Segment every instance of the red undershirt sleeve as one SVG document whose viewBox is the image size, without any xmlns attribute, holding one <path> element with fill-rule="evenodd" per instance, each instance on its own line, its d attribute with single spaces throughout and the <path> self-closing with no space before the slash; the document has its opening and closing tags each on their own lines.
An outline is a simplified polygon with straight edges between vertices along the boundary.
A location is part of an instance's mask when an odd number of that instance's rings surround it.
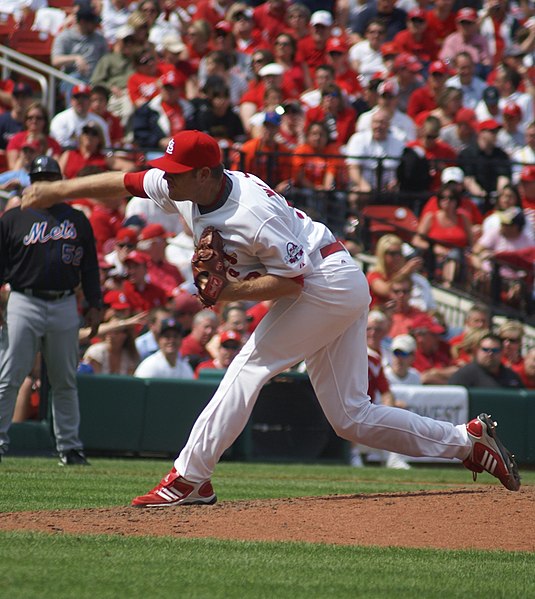
<svg viewBox="0 0 535 599">
<path fill-rule="evenodd" d="M 142 171 L 140 172 L 133 172 L 125 173 L 124 178 L 124 183 L 125 187 L 130 194 L 137 197 L 147 198 L 149 197 L 144 189 L 143 182 L 146 171 Z"/>
</svg>

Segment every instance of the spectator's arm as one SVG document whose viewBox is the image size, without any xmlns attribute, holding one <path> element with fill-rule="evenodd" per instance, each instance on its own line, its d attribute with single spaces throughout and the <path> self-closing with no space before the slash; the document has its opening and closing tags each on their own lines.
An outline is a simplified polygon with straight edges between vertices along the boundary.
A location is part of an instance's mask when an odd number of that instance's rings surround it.
<svg viewBox="0 0 535 599">
<path fill-rule="evenodd" d="M 351 185 L 355 191 L 367 192 L 371 191 L 371 187 L 367 180 L 365 179 L 363 175 L 361 166 L 358 164 L 348 164 L 348 174 Z"/>
<path fill-rule="evenodd" d="M 473 176 L 466 175 L 464 179 L 464 185 L 467 190 L 472 196 L 482 198 L 486 197 L 486 192 L 479 184 Z"/>
<path fill-rule="evenodd" d="M 442 368 L 432 368 L 428 370 L 421 373 L 421 380 L 422 384 L 427 385 L 446 385 L 453 374 L 460 368 L 456 365 L 446 367 Z"/>
</svg>

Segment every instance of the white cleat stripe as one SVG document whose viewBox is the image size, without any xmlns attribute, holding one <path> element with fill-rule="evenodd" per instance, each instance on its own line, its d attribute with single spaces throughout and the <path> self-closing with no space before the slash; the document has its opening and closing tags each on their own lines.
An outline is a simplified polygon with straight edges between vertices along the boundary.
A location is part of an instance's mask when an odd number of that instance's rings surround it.
<svg viewBox="0 0 535 599">
<path fill-rule="evenodd" d="M 497 461 L 492 454 L 491 454 L 487 451 L 486 450 L 483 456 L 482 463 L 483 468 L 489 472 L 489 473 L 493 474 L 495 469 L 497 465 Z"/>
<path fill-rule="evenodd" d="M 158 496 L 159 495 L 164 499 L 168 501 L 175 501 L 181 498 L 181 496 L 173 492 L 170 489 L 164 488 L 161 489 L 157 491 Z"/>
</svg>

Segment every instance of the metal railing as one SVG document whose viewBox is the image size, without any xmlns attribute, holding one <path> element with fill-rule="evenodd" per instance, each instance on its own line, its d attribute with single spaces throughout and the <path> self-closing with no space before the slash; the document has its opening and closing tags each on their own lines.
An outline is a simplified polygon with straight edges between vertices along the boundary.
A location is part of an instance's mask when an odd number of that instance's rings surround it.
<svg viewBox="0 0 535 599">
<path fill-rule="evenodd" d="M 57 80 L 64 81 L 73 85 L 83 83 L 82 81 L 34 58 L 25 55 L 4 45 L 0 45 L 0 64 L 2 67 L 2 79 L 9 78 L 10 72 L 14 71 L 38 82 L 41 89 L 42 101 L 47 108 L 51 118 L 56 114 L 56 106 Z"/>
</svg>

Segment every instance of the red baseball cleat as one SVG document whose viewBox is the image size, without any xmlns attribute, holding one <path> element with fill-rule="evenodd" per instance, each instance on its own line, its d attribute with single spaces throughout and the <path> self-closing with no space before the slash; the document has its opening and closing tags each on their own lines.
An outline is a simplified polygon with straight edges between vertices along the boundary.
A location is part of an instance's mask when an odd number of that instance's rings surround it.
<svg viewBox="0 0 535 599">
<path fill-rule="evenodd" d="M 188 481 L 178 474 L 174 466 L 171 471 L 163 478 L 157 486 L 146 494 L 133 499 L 131 505 L 135 507 L 161 507 L 194 504 L 212 504 L 216 503 L 217 499 L 210 480 L 198 483 Z"/>
<path fill-rule="evenodd" d="M 509 490 L 517 492 L 520 488 L 520 476 L 513 456 L 504 446 L 498 438 L 495 430 L 497 425 L 488 414 L 480 414 L 477 418 L 473 419 L 466 425 L 469 438 L 472 442 L 472 449 L 470 455 L 463 463 L 469 470 L 473 471 L 473 477 L 475 482 L 478 473 L 485 471 L 498 478 L 503 485 Z"/>
</svg>

